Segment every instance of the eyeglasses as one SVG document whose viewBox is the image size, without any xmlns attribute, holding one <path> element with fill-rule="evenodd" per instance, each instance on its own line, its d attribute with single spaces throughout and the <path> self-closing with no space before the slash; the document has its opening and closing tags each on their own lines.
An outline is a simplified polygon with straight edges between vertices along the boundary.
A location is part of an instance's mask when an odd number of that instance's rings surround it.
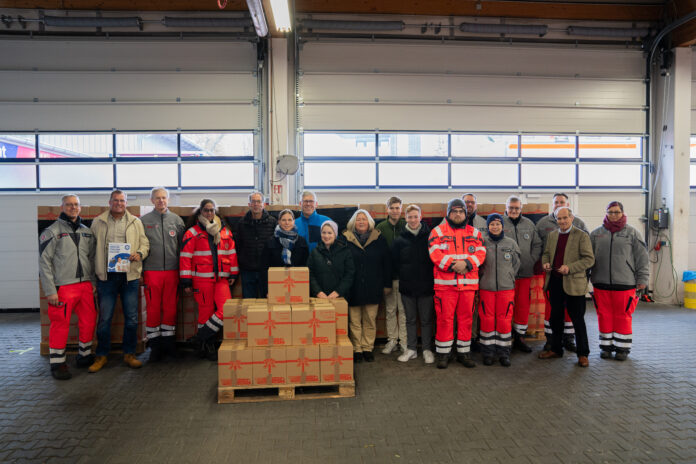
<svg viewBox="0 0 696 464">
<path fill-rule="evenodd" d="M 508 207 L 508 210 L 511 211 L 519 211 L 522 209 L 519 207 Z"/>
<path fill-rule="evenodd" d="M 316 202 L 313 200 L 302 200 L 302 203 L 305 204 L 313 204 Z"/>
<path fill-rule="evenodd" d="M 458 214 L 466 214 L 466 211 L 463 209 L 453 209 L 449 212 L 453 213 Z"/>
<path fill-rule="evenodd" d="M 618 215 L 623 214 L 622 211 L 618 210 L 620 211 L 613 211 L 611 210 L 606 212 L 608 213 L 606 214 L 611 215 Z"/>
<path fill-rule="evenodd" d="M 205 208 L 201 210 L 202 212 L 207 213 L 214 213 L 215 211 L 215 209 L 213 208 Z"/>
</svg>

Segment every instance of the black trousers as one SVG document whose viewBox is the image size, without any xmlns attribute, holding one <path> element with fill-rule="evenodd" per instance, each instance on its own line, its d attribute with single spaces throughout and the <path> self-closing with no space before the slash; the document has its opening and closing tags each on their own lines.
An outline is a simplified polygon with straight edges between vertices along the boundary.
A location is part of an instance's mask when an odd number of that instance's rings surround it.
<svg viewBox="0 0 696 464">
<path fill-rule="evenodd" d="M 549 300 L 551 307 L 550 325 L 552 330 L 551 343 L 551 350 L 559 354 L 563 354 L 563 339 L 565 312 L 566 308 L 575 330 L 575 335 L 577 347 L 577 356 L 588 356 L 590 352 L 586 327 L 584 317 L 586 309 L 585 295 L 575 296 L 566 294 L 563 288 L 562 277 L 554 275 L 552 275 L 549 284 Z"/>
</svg>

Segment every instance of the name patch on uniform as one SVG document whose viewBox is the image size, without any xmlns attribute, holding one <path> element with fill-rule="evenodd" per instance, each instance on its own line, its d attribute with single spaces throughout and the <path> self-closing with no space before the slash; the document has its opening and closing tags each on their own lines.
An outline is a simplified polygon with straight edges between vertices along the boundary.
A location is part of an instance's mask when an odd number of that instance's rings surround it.
<svg viewBox="0 0 696 464">
<path fill-rule="evenodd" d="M 504 259 L 509 261 L 510 259 L 511 261 L 511 254 L 507 252 L 505 253 L 504 254 Z"/>
<path fill-rule="evenodd" d="M 530 236 L 528 233 L 525 233 L 523 236 L 525 240 L 529 240 Z"/>
<path fill-rule="evenodd" d="M 475 247 L 473 245 L 469 245 L 468 250 L 469 253 L 474 253 L 475 251 Z"/>
<path fill-rule="evenodd" d="M 170 229 L 169 234 L 171 237 L 175 237 L 176 236 L 176 232 L 175 230 L 171 230 Z"/>
</svg>

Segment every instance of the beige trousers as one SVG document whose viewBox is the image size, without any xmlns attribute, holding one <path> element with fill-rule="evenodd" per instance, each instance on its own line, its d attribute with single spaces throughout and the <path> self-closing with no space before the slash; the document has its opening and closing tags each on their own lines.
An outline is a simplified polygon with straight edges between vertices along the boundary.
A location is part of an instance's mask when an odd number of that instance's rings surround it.
<svg viewBox="0 0 696 464">
<path fill-rule="evenodd" d="M 385 296 L 386 322 L 387 337 L 389 341 L 397 341 L 398 338 L 402 347 L 406 348 L 407 342 L 406 319 L 405 312 L 399 291 L 399 280 L 393 280 L 392 292 Z"/>
<path fill-rule="evenodd" d="M 353 306 L 349 306 L 349 334 L 351 342 L 353 346 L 354 352 L 373 351 L 376 334 L 376 318 L 378 310 L 378 304 L 373 305 Z"/>
</svg>

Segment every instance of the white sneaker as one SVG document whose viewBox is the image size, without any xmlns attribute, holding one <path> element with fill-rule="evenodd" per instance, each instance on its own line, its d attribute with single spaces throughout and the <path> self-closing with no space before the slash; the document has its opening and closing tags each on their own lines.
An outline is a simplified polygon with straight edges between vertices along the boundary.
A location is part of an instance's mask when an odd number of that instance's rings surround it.
<svg viewBox="0 0 696 464">
<path fill-rule="evenodd" d="M 434 363 L 435 359 L 433 352 L 429 350 L 424 350 L 423 352 L 423 356 L 425 364 L 430 364 Z"/>
<path fill-rule="evenodd" d="M 403 353 L 406 353 L 408 349 L 406 344 L 399 344 L 400 351 Z"/>
<path fill-rule="evenodd" d="M 401 362 L 406 362 L 412 359 L 418 358 L 417 357 L 417 352 L 414 350 L 407 349 L 404 354 L 403 354 L 396 359 Z"/>
<path fill-rule="evenodd" d="M 395 340 L 390 340 L 385 346 L 385 347 L 382 351 L 383 354 L 389 354 L 393 352 L 397 345 L 397 341 Z"/>
</svg>

